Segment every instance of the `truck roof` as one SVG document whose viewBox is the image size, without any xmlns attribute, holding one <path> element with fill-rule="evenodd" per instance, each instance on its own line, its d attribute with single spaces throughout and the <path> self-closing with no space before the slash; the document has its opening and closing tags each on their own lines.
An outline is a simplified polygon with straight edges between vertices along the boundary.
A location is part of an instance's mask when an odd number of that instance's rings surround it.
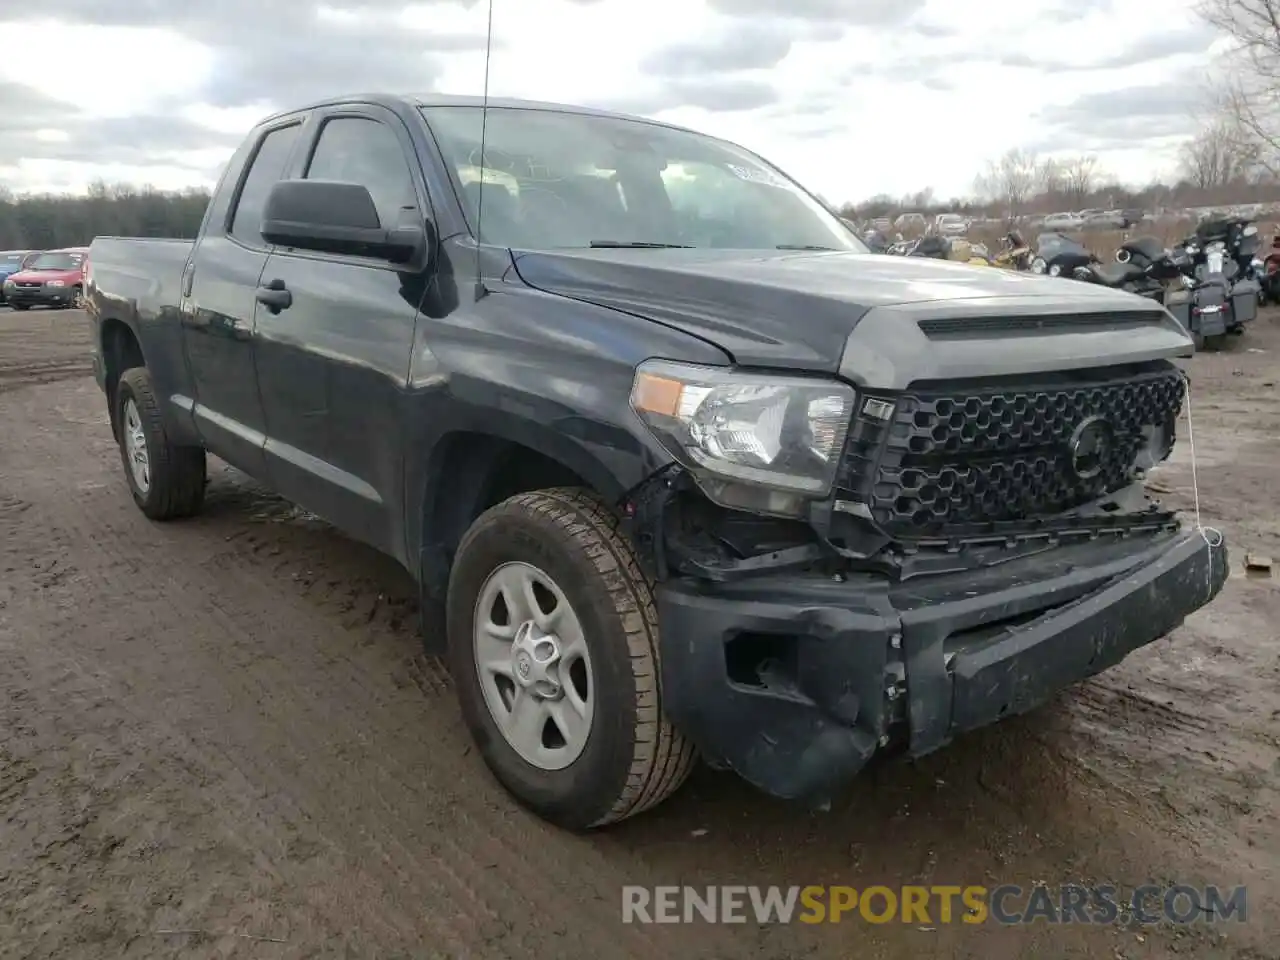
<svg viewBox="0 0 1280 960">
<path fill-rule="evenodd" d="M 397 106 L 415 109 L 419 107 L 464 106 L 480 107 L 486 103 L 485 98 L 478 95 L 454 95 L 437 93 L 415 94 L 397 94 L 382 92 L 332 97 L 279 111 L 261 120 L 259 125 L 299 112 L 343 103 L 371 103 L 393 108 Z M 635 121 L 691 132 L 688 128 L 644 117 L 586 106 L 503 97 L 489 97 L 486 104 L 493 108 L 510 108 L 551 111 Z"/>
</svg>

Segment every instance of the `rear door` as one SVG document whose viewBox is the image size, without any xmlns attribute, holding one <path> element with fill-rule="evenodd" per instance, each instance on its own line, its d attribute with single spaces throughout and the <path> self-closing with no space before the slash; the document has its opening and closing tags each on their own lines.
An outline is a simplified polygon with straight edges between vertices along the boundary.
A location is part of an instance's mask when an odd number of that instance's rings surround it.
<svg viewBox="0 0 1280 960">
<path fill-rule="evenodd" d="M 428 278 L 375 258 L 330 255 L 291 249 L 275 249 L 267 261 L 260 283 L 291 291 L 291 305 L 279 310 L 259 304 L 256 315 L 256 356 L 267 435 L 265 450 L 272 485 L 288 498 L 325 517 L 347 533 L 397 556 L 402 552 L 403 476 L 402 396 L 407 382 L 417 313 Z M 406 127 L 393 111 L 378 106 L 346 104 L 316 111 L 302 176 L 359 183 L 370 189 L 383 227 L 424 222 L 429 209 L 422 173 Z"/>
<path fill-rule="evenodd" d="M 186 355 L 193 382 L 193 416 L 202 437 L 212 452 L 260 480 L 265 480 L 265 422 L 255 372 L 253 336 L 256 292 L 269 252 L 260 232 L 263 208 L 269 190 L 287 172 L 303 128 L 303 117 L 294 116 L 261 132 L 237 181 L 221 187 L 230 194 L 211 212 L 204 231 L 183 276 L 182 317 Z"/>
</svg>

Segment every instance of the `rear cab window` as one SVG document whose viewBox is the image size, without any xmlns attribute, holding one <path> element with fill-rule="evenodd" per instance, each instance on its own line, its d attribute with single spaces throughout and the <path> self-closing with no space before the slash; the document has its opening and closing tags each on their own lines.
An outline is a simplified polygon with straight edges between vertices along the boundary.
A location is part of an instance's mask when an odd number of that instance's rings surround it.
<svg viewBox="0 0 1280 960">
<path fill-rule="evenodd" d="M 282 177 L 301 129 L 301 122 L 296 122 L 267 131 L 262 138 L 249 164 L 247 175 L 243 178 L 232 216 L 229 233 L 235 239 L 248 246 L 258 247 L 266 245 L 261 234 L 262 219 L 267 197 L 271 189 Z"/>
</svg>

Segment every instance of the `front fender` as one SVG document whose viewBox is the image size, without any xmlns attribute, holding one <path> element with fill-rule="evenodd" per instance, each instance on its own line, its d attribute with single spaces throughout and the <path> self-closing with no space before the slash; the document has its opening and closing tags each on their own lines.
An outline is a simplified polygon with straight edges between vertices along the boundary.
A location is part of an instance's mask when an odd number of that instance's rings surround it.
<svg viewBox="0 0 1280 960">
<path fill-rule="evenodd" d="M 428 456 L 411 469 L 407 516 L 408 555 L 416 559 L 411 568 L 417 579 L 424 617 L 444 603 L 454 550 L 473 519 L 493 504 L 496 487 L 505 490 L 508 482 L 531 487 L 560 485 L 570 479 L 565 470 L 612 504 L 671 459 L 657 444 L 622 428 L 588 420 L 564 418 L 549 424 L 517 415 L 486 418 L 471 424 L 456 420 L 457 428 L 439 437 Z M 555 463 L 554 476 L 545 478 L 518 474 L 527 465 L 511 459 L 523 451 L 531 451 Z M 426 637 L 439 631 L 427 627 Z M 508 477 L 507 471 L 516 471 L 518 476 Z"/>
</svg>

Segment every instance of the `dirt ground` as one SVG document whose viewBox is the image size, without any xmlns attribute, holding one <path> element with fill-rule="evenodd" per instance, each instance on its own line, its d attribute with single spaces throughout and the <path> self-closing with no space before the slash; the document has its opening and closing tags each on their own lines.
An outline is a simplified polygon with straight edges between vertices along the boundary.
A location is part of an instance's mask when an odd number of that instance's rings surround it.
<svg viewBox="0 0 1280 960">
<path fill-rule="evenodd" d="M 1277 957 L 1280 849 L 1280 578 L 1245 576 L 1244 551 L 1280 556 L 1280 509 L 1276 504 L 1280 315 L 1265 316 L 1227 351 L 1189 360 L 1202 519 L 1231 541 L 1234 572 L 1223 595 L 1173 635 L 1033 714 L 968 737 L 922 762 L 878 766 L 826 813 L 767 800 L 730 775 L 699 771 L 683 792 L 653 813 L 588 838 L 561 834 L 514 807 L 469 747 L 443 666 L 419 653 L 410 581 L 401 569 L 218 466 L 204 515 L 187 523 L 152 525 L 131 504 L 89 364 L 86 321 L 76 312 L 0 312 L 0 956 L 98 960 L 119 957 L 521 957 L 840 958 Z M 623 884 L 1036 884 L 1247 883 L 1248 922 L 1151 927 L 888 925 L 623 925 L 620 907 Z M 1180 508 L 1193 509 L 1191 451 L 1184 423 L 1175 457 L 1152 478 Z"/>
</svg>

